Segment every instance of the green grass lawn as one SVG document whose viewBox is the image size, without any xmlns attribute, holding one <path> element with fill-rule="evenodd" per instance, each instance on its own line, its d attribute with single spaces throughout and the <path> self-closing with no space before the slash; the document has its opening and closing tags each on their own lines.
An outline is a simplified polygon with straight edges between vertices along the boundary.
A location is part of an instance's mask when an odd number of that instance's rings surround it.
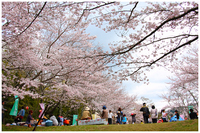
<svg viewBox="0 0 200 133">
<path fill-rule="evenodd" d="M 36 131 L 198 131 L 198 120 L 186 120 L 188 121 L 172 122 L 165 123 L 147 124 L 135 124 L 117 125 L 92 125 L 74 126 L 60 126 L 42 127 L 37 127 Z M 2 131 L 32 131 L 33 129 L 33 127 L 29 128 L 25 126 L 7 126 L 3 125 L 2 127 Z"/>
</svg>

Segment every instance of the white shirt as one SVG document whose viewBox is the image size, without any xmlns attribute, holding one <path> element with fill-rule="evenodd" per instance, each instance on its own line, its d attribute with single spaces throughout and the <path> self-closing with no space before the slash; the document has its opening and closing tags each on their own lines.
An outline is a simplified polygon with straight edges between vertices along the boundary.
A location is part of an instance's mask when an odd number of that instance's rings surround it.
<svg viewBox="0 0 200 133">
<path fill-rule="evenodd" d="M 108 113 L 108 118 L 112 118 L 113 114 L 112 112 L 110 113 Z"/>
<path fill-rule="evenodd" d="M 167 114 L 164 112 L 162 112 L 162 118 L 166 118 Z"/>
<path fill-rule="evenodd" d="M 158 118 L 158 116 L 157 109 L 152 109 L 151 112 L 151 118 L 155 118 L 153 119 Z"/>
<path fill-rule="evenodd" d="M 55 116 L 51 116 L 50 119 L 51 120 L 53 121 L 54 126 L 58 126 L 58 122 Z"/>
</svg>

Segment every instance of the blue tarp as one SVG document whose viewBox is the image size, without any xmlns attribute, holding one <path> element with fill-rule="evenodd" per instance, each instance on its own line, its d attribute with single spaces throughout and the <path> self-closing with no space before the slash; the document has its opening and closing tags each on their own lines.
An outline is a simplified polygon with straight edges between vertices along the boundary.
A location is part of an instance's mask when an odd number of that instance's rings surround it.
<svg viewBox="0 0 200 133">
<path fill-rule="evenodd" d="M 177 121 L 177 118 L 175 114 L 170 120 L 170 122 Z M 183 120 L 179 115 L 179 121 L 183 121 Z"/>
</svg>

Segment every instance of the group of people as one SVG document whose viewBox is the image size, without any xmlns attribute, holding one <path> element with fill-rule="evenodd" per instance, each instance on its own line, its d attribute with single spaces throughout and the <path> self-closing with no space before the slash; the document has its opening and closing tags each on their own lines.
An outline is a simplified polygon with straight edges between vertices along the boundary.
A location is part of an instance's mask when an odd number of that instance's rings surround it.
<svg viewBox="0 0 200 133">
<path fill-rule="evenodd" d="M 149 118 L 153 119 L 152 120 L 152 123 L 157 123 L 158 116 L 158 112 L 154 105 L 153 104 L 152 108 L 150 112 L 148 108 L 146 105 L 146 103 L 143 103 L 143 107 L 139 110 L 143 112 L 143 115 L 144 123 L 149 123 Z M 168 112 L 167 114 L 163 108 L 161 111 L 162 116 L 161 114 L 162 122 L 168 122 L 167 119 Z M 190 119 L 198 119 L 197 114 L 198 113 L 193 112 L 193 109 L 190 109 L 190 113 L 191 111 L 190 115 L 189 113 Z M 175 115 L 177 119 L 178 121 L 180 116 L 177 110 L 175 110 Z"/>
<path fill-rule="evenodd" d="M 102 119 L 106 119 L 106 122 L 107 120 L 109 124 L 113 124 L 112 123 L 113 114 L 111 110 L 110 109 L 108 113 L 106 106 L 103 106 L 102 110 L 103 109 L 101 116 L 98 116 L 100 115 L 96 112 L 95 111 L 96 119 L 101 118 Z M 90 108 L 88 107 L 86 107 L 82 114 L 81 120 L 91 120 L 92 119 L 91 115 L 89 111 L 90 111 Z"/>
<path fill-rule="evenodd" d="M 113 121 L 117 123 L 118 124 L 128 124 L 128 117 L 127 119 L 126 114 L 123 113 L 121 108 L 118 108 L 117 112 L 114 115 L 110 109 L 108 112 L 106 106 L 103 106 L 101 115 L 99 116 L 100 115 L 96 112 L 95 111 L 96 117 L 96 119 L 101 118 L 99 119 L 104 119 L 109 122 L 107 123 L 109 124 L 113 124 Z M 143 103 L 143 107 L 139 110 L 143 112 L 143 115 L 144 123 L 149 123 L 149 118 L 153 119 L 152 120 L 152 123 L 157 123 L 158 116 L 158 112 L 154 105 L 152 107 L 151 112 L 146 105 L 146 103 Z M 59 116 L 56 120 L 56 118 L 52 113 L 49 117 L 49 119 L 52 121 L 54 126 L 58 126 L 58 125 L 62 126 L 63 124 L 68 125 L 70 120 L 66 119 L 61 116 Z M 81 120 L 91 120 L 92 118 L 89 111 L 90 111 L 90 107 L 86 107 L 82 114 Z M 21 122 L 25 115 L 25 111 L 23 106 L 17 115 L 17 116 L 15 119 L 15 123 Z M 30 128 L 32 124 L 33 125 L 35 124 L 30 121 L 35 119 L 32 117 L 33 111 L 31 110 L 29 110 L 29 114 L 26 120 L 26 125 L 27 123 Z M 193 112 L 193 109 L 190 109 L 190 115 L 189 113 L 190 119 L 198 119 L 197 114 L 198 113 Z M 161 109 L 162 117 L 161 115 L 162 121 L 163 122 L 167 122 L 167 114 L 164 109 L 162 111 Z M 132 124 L 134 124 L 136 121 L 136 115 L 135 113 L 131 113 L 132 120 Z M 3 107 L 4 103 L 3 101 L 2 104 L 2 119 L 3 121 L 4 111 L 6 111 L 8 110 Z M 45 116 L 43 116 L 39 123 L 44 122 L 48 120 Z M 175 114 L 178 121 L 179 119 L 179 114 L 177 110 L 175 110 Z"/>
<path fill-rule="evenodd" d="M 52 114 L 49 115 L 49 119 L 45 116 L 41 117 L 43 118 L 38 122 L 38 125 L 41 125 L 42 122 L 48 122 L 46 121 L 51 120 L 52 121 L 52 125 L 54 126 L 58 126 L 69 125 L 70 124 L 70 120 L 66 119 L 68 118 L 63 118 L 62 116 L 58 116 L 58 118 L 56 118 L 56 116 Z M 31 110 L 30 109 L 29 114 L 26 120 L 26 124 L 28 124 L 28 127 L 34 126 L 36 124 L 30 121 L 32 120 L 36 120 L 32 117 L 33 111 Z"/>
<path fill-rule="evenodd" d="M 49 115 L 49 119 L 45 116 L 41 117 L 43 118 L 38 122 L 38 125 L 41 125 L 42 122 L 48 122 L 46 121 L 51 120 L 52 121 L 52 125 L 55 126 L 60 126 L 69 125 L 70 124 L 70 120 L 66 119 L 68 118 L 63 118 L 62 116 L 58 116 L 58 118 L 56 118 L 56 116 L 52 114 Z M 26 124 L 28 124 L 28 127 L 34 126 L 35 124 L 36 123 L 31 123 L 31 120 L 35 120 L 34 119 L 32 116 L 33 112 L 31 109 L 29 112 L 28 118 L 27 116 Z"/>
<path fill-rule="evenodd" d="M 69 125 L 70 124 L 70 120 L 66 119 L 68 118 L 62 118 L 64 117 L 60 116 L 57 118 L 52 114 L 49 115 L 50 118 L 48 119 L 52 121 L 54 126 L 58 126 L 59 125 L 61 126 L 65 124 L 65 125 Z M 29 110 L 29 113 L 26 119 L 26 122 L 21 125 L 25 124 L 29 125 L 27 126 L 30 127 L 35 125 L 34 121 L 35 119 L 31 116 L 33 115 L 33 111 L 31 110 Z M 25 115 L 25 110 L 23 106 L 22 105 L 21 109 L 15 118 L 14 122 L 17 124 L 21 122 Z M 41 120 L 38 123 L 38 125 L 41 125 L 42 122 L 46 122 L 48 120 L 46 116 L 43 116 Z M 4 103 L 5 102 L 2 102 L 2 121 L 3 119 L 4 112 L 3 111 L 7 111 L 8 110 L 3 107 Z"/>
<path fill-rule="evenodd" d="M 95 115 L 96 113 L 96 119 L 101 118 L 99 119 L 104 119 L 109 122 L 107 123 L 109 124 L 113 124 L 113 120 L 114 122 L 116 118 L 116 123 L 119 124 L 128 124 L 128 117 L 127 119 L 126 114 L 123 113 L 121 108 L 120 107 L 114 115 L 110 109 L 108 112 L 106 106 L 103 106 L 101 115 L 99 117 L 99 115 L 96 111 Z M 81 120 L 91 120 L 92 118 L 89 111 L 90 111 L 89 107 L 86 107 L 82 114 Z M 133 113 L 131 114 L 132 118 L 132 123 L 135 123 L 136 122 L 135 115 L 137 114 Z"/>
</svg>

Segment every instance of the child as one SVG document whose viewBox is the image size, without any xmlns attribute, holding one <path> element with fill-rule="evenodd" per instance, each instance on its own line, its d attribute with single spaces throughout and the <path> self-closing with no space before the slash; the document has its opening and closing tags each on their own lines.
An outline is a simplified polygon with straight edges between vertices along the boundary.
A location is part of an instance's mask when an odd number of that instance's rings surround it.
<svg viewBox="0 0 200 133">
<path fill-rule="evenodd" d="M 70 123 L 70 119 L 69 121 L 66 117 L 64 120 L 64 125 L 69 125 Z"/>
<path fill-rule="evenodd" d="M 35 119 L 32 117 L 33 111 L 31 109 L 29 112 L 28 118 L 27 116 L 26 124 L 28 124 L 28 127 L 31 127 L 31 122 L 30 121 Z M 33 127 L 33 124 L 32 125 Z"/>
<path fill-rule="evenodd" d="M 127 120 L 126 124 L 129 124 L 128 117 Z"/>
<path fill-rule="evenodd" d="M 126 124 L 127 123 L 127 119 L 125 113 L 123 116 L 122 124 Z"/>
<path fill-rule="evenodd" d="M 112 124 L 112 122 L 113 114 L 111 110 L 109 110 L 108 117 L 108 124 Z"/>
<path fill-rule="evenodd" d="M 115 112 L 113 119 L 113 124 L 117 124 L 116 118 L 117 120 L 117 114 Z"/>
<path fill-rule="evenodd" d="M 131 113 L 132 119 L 132 123 L 133 125 L 136 121 L 136 117 L 135 119 L 136 114 L 135 113 Z"/>
<path fill-rule="evenodd" d="M 162 118 L 163 122 L 167 122 L 166 118 L 167 116 L 167 112 L 166 114 L 164 109 L 160 112 L 162 112 Z"/>
<path fill-rule="evenodd" d="M 142 120 L 141 123 L 142 124 L 144 124 Z"/>
<path fill-rule="evenodd" d="M 160 119 L 156 122 L 159 123 L 163 123 L 163 121 L 164 120 Z"/>
<path fill-rule="evenodd" d="M 57 119 L 58 123 L 59 126 L 63 126 L 64 125 L 63 122 L 63 117 L 59 115 Z"/>
</svg>

